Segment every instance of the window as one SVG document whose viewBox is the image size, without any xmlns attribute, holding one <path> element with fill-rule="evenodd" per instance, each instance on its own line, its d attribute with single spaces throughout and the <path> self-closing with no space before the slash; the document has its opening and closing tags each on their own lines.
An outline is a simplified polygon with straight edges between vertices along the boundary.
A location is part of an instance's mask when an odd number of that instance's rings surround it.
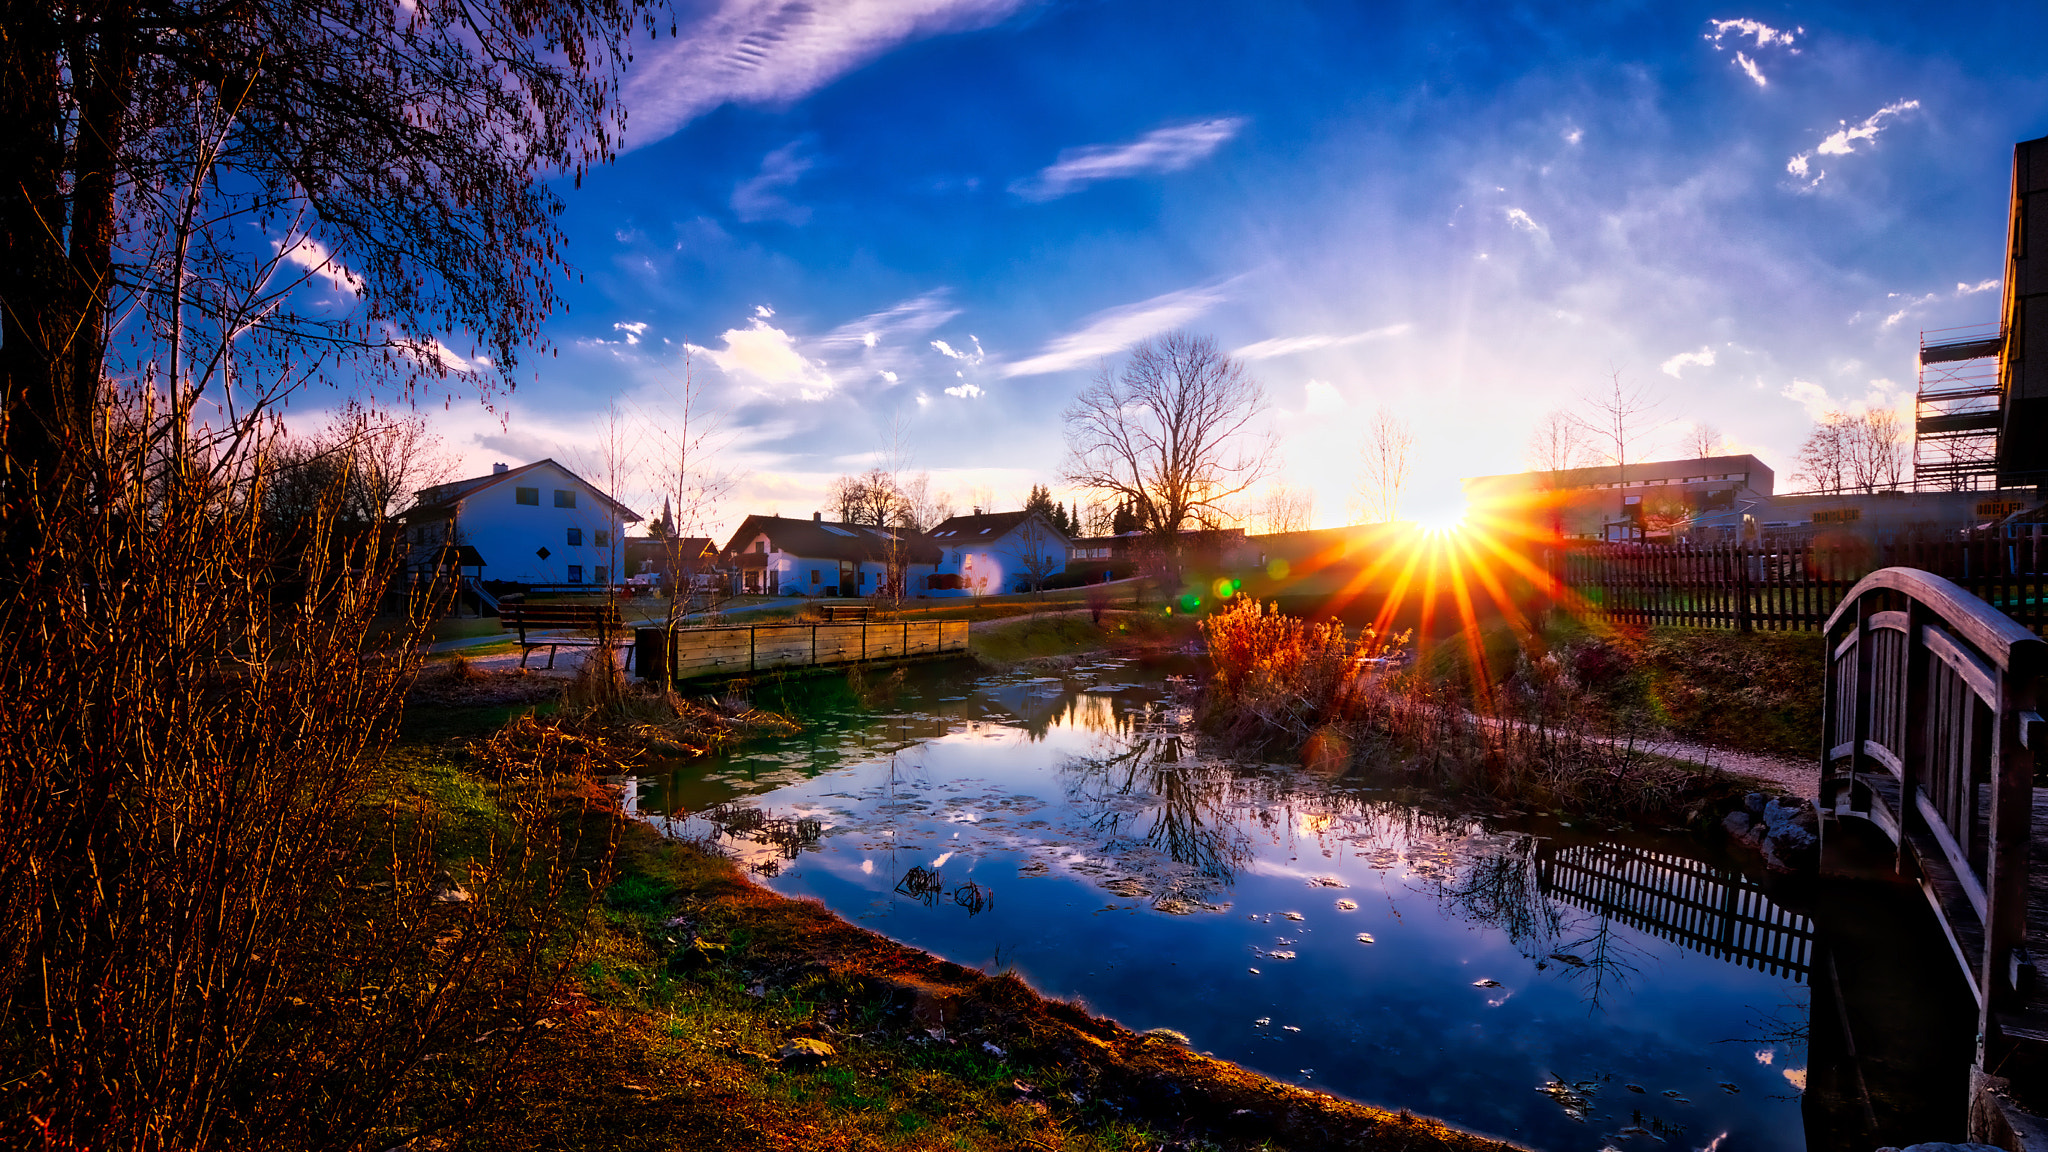
<svg viewBox="0 0 2048 1152">
<path fill-rule="evenodd" d="M 810 572 L 810 583 L 816 585 L 820 583 L 820 571 L 813 568 Z"/>
<path fill-rule="evenodd" d="M 860 582 L 863 586 L 869 583 L 870 572 L 862 571 L 860 575 Z"/>
<path fill-rule="evenodd" d="M 573 584 L 579 584 L 583 582 L 583 567 L 580 565 L 568 565 L 566 569 L 567 575 L 567 582 Z"/>
<path fill-rule="evenodd" d="M 764 538 L 755 541 L 753 550 L 757 553 L 761 553 L 765 554 L 767 550 L 767 542 Z"/>
<path fill-rule="evenodd" d="M 609 574 L 607 566 L 596 566 L 593 570 L 593 582 L 601 585 L 609 583 Z"/>
<path fill-rule="evenodd" d="M 610 531 L 607 529 L 595 529 L 594 534 L 593 545 L 601 548 L 610 546 Z"/>
<path fill-rule="evenodd" d="M 555 508 L 573 508 L 577 507 L 575 490 L 569 490 L 555 489 L 553 495 Z"/>
<path fill-rule="evenodd" d="M 581 546 L 583 541 L 583 533 L 581 528 L 572 527 L 567 529 L 567 544 L 570 546 Z"/>
<path fill-rule="evenodd" d="M 515 501 L 519 505 L 539 506 L 538 487 L 515 487 Z"/>
</svg>

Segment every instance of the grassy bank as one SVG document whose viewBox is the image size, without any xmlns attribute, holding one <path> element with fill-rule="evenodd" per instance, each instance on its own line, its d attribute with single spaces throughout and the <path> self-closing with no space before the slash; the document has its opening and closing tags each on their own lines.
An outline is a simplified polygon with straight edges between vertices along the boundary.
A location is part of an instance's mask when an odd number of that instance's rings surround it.
<svg viewBox="0 0 2048 1152">
<path fill-rule="evenodd" d="M 739 865 L 700 844 L 672 841 L 606 803 L 601 774 L 635 752 L 631 730 L 615 720 L 592 727 L 588 700 L 571 695 L 549 719 L 523 709 L 506 725 L 497 711 L 535 690 L 533 677 L 466 672 L 423 685 L 423 704 L 451 718 L 393 750 L 385 798 L 441 828 L 453 869 L 492 837 L 524 781 L 546 772 L 549 793 L 575 809 L 584 845 L 616 846 L 604 854 L 605 882 L 595 902 L 571 901 L 574 939 L 557 957 L 562 979 L 542 1010 L 521 1024 L 516 1058 L 486 1070 L 455 1059 L 444 1066 L 443 1094 L 474 1103 L 458 1131 L 464 1147 L 538 1149 L 792 1148 L 1017 1149 L 1297 1148 L 1476 1149 L 1503 1147 L 1422 1118 L 1371 1108 L 1269 1080 L 1189 1051 L 1175 1036 L 1134 1034 L 1071 1004 L 1043 999 L 1012 975 L 967 970 L 844 922 L 815 903 L 782 898 L 750 882 Z M 421 1102 L 410 1111 L 424 1123 L 432 1110 Z"/>
<path fill-rule="evenodd" d="M 970 634 L 970 651 L 985 662 L 1004 665 L 1025 661 L 1078 655 L 1093 651 L 1134 651 L 1178 647 L 1198 638 L 1198 627 L 1190 618 L 1150 612 L 1107 610 L 1098 615 L 1082 608 L 987 618 L 976 623 Z"/>
</svg>

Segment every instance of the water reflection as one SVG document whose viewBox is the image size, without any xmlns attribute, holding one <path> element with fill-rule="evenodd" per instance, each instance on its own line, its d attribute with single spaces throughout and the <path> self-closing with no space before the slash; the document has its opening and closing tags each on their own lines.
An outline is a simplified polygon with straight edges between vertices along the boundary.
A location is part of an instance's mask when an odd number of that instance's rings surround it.
<svg viewBox="0 0 2048 1152">
<path fill-rule="evenodd" d="M 999 677 L 969 685 L 911 680 L 892 700 L 871 705 L 821 689 L 804 734 L 660 783 L 643 798 L 678 834 L 711 838 L 788 893 L 819 898 L 838 913 L 961 963 L 1010 966 L 1047 994 L 1076 997 L 1134 1027 L 1172 1026 L 1224 1059 L 1378 1103 L 1411 1107 L 1543 1147 L 1696 1148 L 1726 1130 L 1745 1147 L 1799 1149 L 1797 1102 L 1787 1072 L 1805 1073 L 1805 1042 L 1794 1036 L 1746 1046 L 1721 1045 L 1748 1020 L 1790 1003 L 1803 1013 L 1812 928 L 1748 879 L 1689 855 L 1682 839 L 1587 835 L 1555 824 L 1506 824 L 1407 805 L 1342 777 L 1210 755 L 1192 735 L 1171 683 L 1106 660 L 1057 677 Z"/>
</svg>

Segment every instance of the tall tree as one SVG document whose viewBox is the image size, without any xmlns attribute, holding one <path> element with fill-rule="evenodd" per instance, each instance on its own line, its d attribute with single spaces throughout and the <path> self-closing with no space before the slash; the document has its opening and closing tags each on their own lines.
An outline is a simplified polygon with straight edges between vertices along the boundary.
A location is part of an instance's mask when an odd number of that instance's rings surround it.
<svg viewBox="0 0 2048 1152">
<path fill-rule="evenodd" d="M 1269 486 L 1254 508 L 1251 523 L 1252 531 L 1262 534 L 1271 534 L 1306 531 L 1311 527 L 1314 516 L 1314 494 L 1310 490 L 1281 483 L 1276 483 Z"/>
<path fill-rule="evenodd" d="M 1696 422 L 1688 429 L 1683 450 L 1694 458 L 1707 458 L 1721 454 L 1726 440 L 1717 426 L 1702 422 Z"/>
<path fill-rule="evenodd" d="M 1579 417 L 1581 425 L 1609 462 L 1617 467 L 1617 479 L 1625 483 L 1627 465 L 1643 453 L 1642 440 L 1659 425 L 1652 419 L 1661 400 L 1643 387 L 1624 385 L 1621 371 L 1611 372 L 1609 385 L 1580 396 L 1583 412 Z"/>
<path fill-rule="evenodd" d="M 1526 451 L 1526 462 L 1532 470 L 1555 474 L 1584 466 L 1589 455 L 1584 424 L 1566 409 L 1552 409 L 1544 415 L 1530 435 Z"/>
<path fill-rule="evenodd" d="M 1360 448 L 1362 468 L 1357 490 L 1363 522 L 1383 523 L 1398 520 L 1400 504 L 1410 476 L 1414 439 L 1410 426 L 1382 405 L 1377 409 L 1367 427 Z"/>
<path fill-rule="evenodd" d="M 1221 518 L 1221 503 L 1254 487 L 1270 473 L 1275 447 L 1272 439 L 1253 428 L 1265 405 L 1264 387 L 1235 360 L 1220 351 L 1213 338 L 1177 330 L 1133 347 L 1120 369 L 1107 366 L 1064 413 L 1068 456 L 1062 479 L 1071 485 L 1130 502 L 1139 527 L 1168 542 L 1189 526 L 1208 526 Z"/>
<path fill-rule="evenodd" d="M 1798 456 L 1801 466 L 1799 475 L 1814 492 L 1832 494 L 1841 492 L 1846 487 L 1854 435 L 1853 419 L 1838 411 L 1830 411 L 1818 419 L 1813 430 L 1802 444 Z"/>
<path fill-rule="evenodd" d="M 181 442 L 196 404 L 226 414 L 236 444 L 247 444 L 248 416 L 300 381 L 343 364 L 409 389 L 423 378 L 465 375 L 484 381 L 512 368 L 552 307 L 562 265 L 558 199 L 540 180 L 608 159 L 624 125 L 614 96 L 627 32 L 650 11 L 641 0 L 538 0 L 532 3 L 416 4 L 363 0 L 274 0 L 250 5 L 191 0 L 10 4 L 0 46 L 0 385 L 6 404 L 10 490 L 61 500 L 82 478 L 104 381 L 134 379 L 158 390 Z M 354 304 L 331 312 L 303 306 L 299 289 L 323 284 Z M 230 370 L 252 353 L 268 372 Z"/>
</svg>

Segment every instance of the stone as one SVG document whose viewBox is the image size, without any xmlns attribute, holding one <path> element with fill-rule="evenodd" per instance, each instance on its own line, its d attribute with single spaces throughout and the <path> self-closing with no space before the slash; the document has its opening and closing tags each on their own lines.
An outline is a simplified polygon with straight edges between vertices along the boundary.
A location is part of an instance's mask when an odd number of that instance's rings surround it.
<svg viewBox="0 0 2048 1152">
<path fill-rule="evenodd" d="M 803 1067 L 821 1064 L 837 1054 L 831 1045 L 819 1040 L 804 1038 L 791 1040 L 775 1053 L 775 1059 L 785 1067 Z"/>
<path fill-rule="evenodd" d="M 1724 817 L 1723 826 L 1730 836 L 1739 840 L 1746 839 L 1755 821 L 1746 810 L 1731 811 Z"/>
<path fill-rule="evenodd" d="M 1761 818 L 1767 799 L 1761 792 L 1751 792 L 1745 796 L 1743 802 L 1745 810 L 1753 817 Z"/>
<path fill-rule="evenodd" d="M 1901 1152 L 2004 1152 L 1996 1146 L 1986 1144 L 1966 1142 L 1958 1143 L 1934 1142 L 1926 1142 L 1905 1147 Z"/>
</svg>

